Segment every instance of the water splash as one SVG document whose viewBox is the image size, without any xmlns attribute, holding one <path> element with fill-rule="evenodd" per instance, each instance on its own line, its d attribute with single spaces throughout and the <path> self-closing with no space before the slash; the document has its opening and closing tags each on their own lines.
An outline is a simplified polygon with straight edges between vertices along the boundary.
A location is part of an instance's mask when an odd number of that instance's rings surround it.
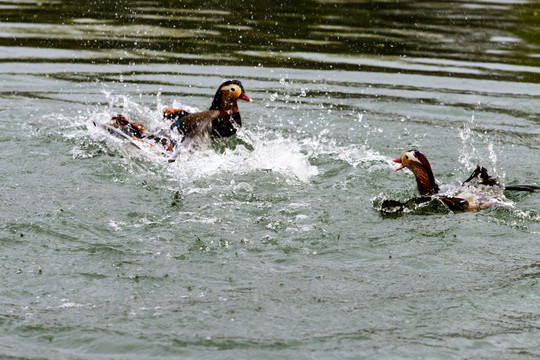
<svg viewBox="0 0 540 360">
<path fill-rule="evenodd" d="M 168 127 L 167 123 L 163 119 L 162 112 L 165 107 L 161 102 L 161 94 L 159 91 L 156 95 L 156 109 L 152 109 L 140 104 L 133 100 L 129 96 L 117 94 L 104 90 L 102 91 L 108 101 L 109 112 L 107 121 L 110 120 L 110 115 L 120 113 L 122 114 L 132 121 L 141 122 L 150 129 L 164 127 Z M 97 109 L 96 112 L 100 113 L 103 109 Z"/>
<path fill-rule="evenodd" d="M 501 174 L 499 174 L 499 172 L 497 164 L 497 154 L 495 150 L 495 146 L 491 140 L 489 140 L 488 146 L 489 154 L 489 158 L 491 162 L 491 166 L 493 175 L 501 180 L 501 182 L 504 181 L 506 174 L 507 173 L 503 170 Z"/>
<path fill-rule="evenodd" d="M 298 134 L 279 127 L 269 128 L 261 124 L 257 125 L 248 124 L 238 132 L 237 138 L 217 151 L 213 147 L 202 148 L 194 152 L 182 151 L 175 163 L 169 164 L 162 155 L 143 152 L 127 145 L 123 141 L 113 138 L 93 125 L 93 123 L 108 123 L 113 115 L 121 113 L 127 116 L 130 120 L 142 123 L 150 131 L 168 128 L 171 122 L 162 119 L 163 106 L 158 91 L 155 103 L 149 106 L 143 105 L 124 95 L 118 95 L 111 92 L 103 91 L 108 101 L 108 107 L 99 106 L 79 116 L 77 130 L 69 135 L 78 139 L 77 144 L 72 153 L 75 158 L 84 158 L 88 148 L 80 145 L 89 134 L 95 144 L 102 144 L 104 150 L 119 154 L 129 162 L 149 163 L 151 170 L 160 172 L 176 182 L 183 184 L 192 184 L 196 181 L 222 177 L 228 174 L 239 174 L 243 175 L 258 172 L 272 173 L 275 177 L 288 183 L 307 183 L 320 172 L 317 166 L 310 164 L 313 159 L 326 156 L 345 162 L 354 167 L 364 166 L 369 171 L 376 171 L 386 166 L 392 167 L 391 159 L 381 155 L 366 144 L 341 145 L 332 137 L 328 127 L 324 127 L 316 136 L 305 133 L 298 139 Z M 357 113 L 354 121 L 375 132 L 380 130 L 375 128 L 371 129 L 363 119 L 363 113 Z M 195 112 L 200 110 L 173 100 L 173 107 Z"/>
<path fill-rule="evenodd" d="M 462 143 L 462 149 L 460 153 L 459 160 L 461 164 L 465 165 L 467 169 L 472 169 L 475 165 L 474 159 L 479 157 L 478 156 L 476 149 L 474 145 L 474 138 L 472 135 L 472 130 L 474 127 L 475 114 L 473 113 L 470 119 L 464 124 L 463 128 L 459 128 L 459 135 L 461 139 Z"/>
<path fill-rule="evenodd" d="M 374 166 L 373 170 L 371 167 L 367 170 L 372 171 L 378 166 L 385 164 L 393 168 L 391 158 L 382 155 L 376 151 L 362 144 L 355 144 L 343 146 L 338 145 L 336 141 L 332 139 L 322 142 L 312 139 L 303 141 L 307 146 L 312 148 L 311 154 L 315 157 L 325 155 L 329 155 L 334 158 L 345 162 L 356 168 L 364 164 Z"/>
<path fill-rule="evenodd" d="M 474 168 L 479 164 L 487 167 L 489 166 L 489 172 L 494 176 L 500 179 L 502 183 L 505 177 L 505 172 L 499 173 L 496 148 L 491 137 L 485 132 L 480 132 L 476 131 L 475 118 L 475 114 L 473 113 L 470 119 L 459 130 L 459 135 L 462 142 L 462 149 L 459 158 L 459 162 L 465 166 L 469 170 Z M 481 155 L 479 150 L 476 148 L 475 143 L 479 139 L 483 145 L 487 147 L 488 152 L 487 157 L 489 160 L 489 165 L 485 164 L 487 160 L 484 156 Z"/>
<path fill-rule="evenodd" d="M 105 144 L 106 149 L 120 154 L 129 162 L 145 162 L 163 169 L 168 176 L 181 183 L 188 183 L 229 173 L 244 174 L 260 171 L 273 173 L 287 182 L 309 182 L 311 178 L 319 173 L 318 168 L 310 164 L 309 159 L 310 150 L 306 149 L 306 145 L 296 139 L 286 137 L 277 130 L 260 127 L 250 129 L 242 128 L 237 135 L 237 144 L 218 151 L 209 147 L 190 152 L 182 152 L 175 163 L 169 164 L 166 157 L 159 154 L 134 148 L 124 141 L 115 138 L 93 125 L 93 123 L 108 123 L 114 114 L 121 113 L 125 115 L 132 121 L 141 122 L 150 132 L 170 127 L 170 122 L 162 119 L 162 107 L 158 93 L 155 109 L 140 104 L 125 96 L 103 91 L 109 102 L 106 110 L 101 107 L 93 109 L 71 121 L 73 127 L 63 135 L 67 138 L 76 139 L 77 144 L 71 152 L 74 158 L 90 157 L 87 147 L 83 145 L 89 135 L 95 144 Z M 172 106 L 195 112 L 200 110 L 174 101 Z M 181 141 L 178 135 L 174 140 Z"/>
<path fill-rule="evenodd" d="M 224 173 L 245 174 L 260 171 L 271 172 L 282 177 L 288 182 L 307 182 L 314 176 L 318 175 L 318 168 L 310 164 L 308 156 L 303 150 L 301 145 L 298 141 L 278 135 L 273 139 L 267 139 L 266 134 L 251 130 L 241 130 L 237 136 L 242 141 L 248 144 L 247 147 L 240 145 L 233 149 L 226 149 L 222 154 L 210 149 L 201 149 L 195 152 L 182 154 L 176 162 L 169 167 L 169 173 L 175 178 L 182 182 L 194 181 L 205 178 L 209 178 Z"/>
</svg>

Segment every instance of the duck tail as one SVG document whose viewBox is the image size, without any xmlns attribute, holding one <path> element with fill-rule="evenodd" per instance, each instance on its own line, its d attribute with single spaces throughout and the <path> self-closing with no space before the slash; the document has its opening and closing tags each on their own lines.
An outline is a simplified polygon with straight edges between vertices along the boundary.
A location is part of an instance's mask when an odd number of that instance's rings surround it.
<svg viewBox="0 0 540 360">
<path fill-rule="evenodd" d="M 532 185 L 512 185 L 504 187 L 504 190 L 516 191 L 520 191 L 533 192 L 540 191 L 540 186 Z"/>
</svg>

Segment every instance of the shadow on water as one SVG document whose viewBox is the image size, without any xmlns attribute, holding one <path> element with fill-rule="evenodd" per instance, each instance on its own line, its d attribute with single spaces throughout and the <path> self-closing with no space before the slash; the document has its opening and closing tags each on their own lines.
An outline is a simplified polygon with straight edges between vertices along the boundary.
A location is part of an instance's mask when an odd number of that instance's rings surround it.
<svg viewBox="0 0 540 360">
<path fill-rule="evenodd" d="M 121 63 L 138 62 L 208 64 L 236 64 L 328 69 L 369 70 L 392 72 L 418 71 L 407 57 L 425 66 L 420 71 L 429 72 L 429 65 L 474 67 L 497 63 L 498 70 L 504 70 L 503 64 L 522 67 L 513 73 L 514 80 L 539 82 L 539 75 L 526 67 L 538 66 L 540 45 L 537 28 L 540 17 L 538 3 L 467 1 L 446 2 L 436 1 L 419 2 L 415 1 L 306 1 L 299 3 L 295 1 L 272 2 L 266 1 L 191 1 L 187 2 L 159 1 L 132 2 L 128 1 L 47 1 L 16 3 L 1 0 L 0 46 L 30 48 L 25 57 L 39 56 L 39 49 L 70 49 L 99 52 L 85 60 L 94 63 L 108 62 Z M 372 57 L 398 57 L 407 63 L 396 68 L 388 67 L 376 61 L 343 61 L 343 58 Z M 54 56 L 58 62 L 72 60 L 67 53 Z M 503 71 L 495 76 L 511 76 Z M 11 61 L 10 57 L 3 56 L 3 61 Z M 473 73 L 464 76 L 477 76 Z"/>
</svg>

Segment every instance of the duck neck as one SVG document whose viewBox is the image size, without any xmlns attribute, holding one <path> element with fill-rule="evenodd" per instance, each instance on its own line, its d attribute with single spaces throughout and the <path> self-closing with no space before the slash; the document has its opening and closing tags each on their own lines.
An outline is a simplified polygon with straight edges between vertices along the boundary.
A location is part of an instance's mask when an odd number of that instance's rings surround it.
<svg viewBox="0 0 540 360">
<path fill-rule="evenodd" d="M 413 174 L 415 175 L 419 192 L 421 196 L 427 196 L 435 194 L 439 191 L 439 188 L 435 181 L 433 173 L 431 169 L 427 169 L 423 166 L 419 164 L 414 163 L 409 167 Z"/>
</svg>

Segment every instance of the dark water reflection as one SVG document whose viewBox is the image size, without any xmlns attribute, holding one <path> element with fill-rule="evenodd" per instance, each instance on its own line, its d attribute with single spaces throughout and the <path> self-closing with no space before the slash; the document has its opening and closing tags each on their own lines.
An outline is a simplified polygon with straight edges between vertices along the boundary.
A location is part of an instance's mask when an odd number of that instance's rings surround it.
<svg viewBox="0 0 540 360">
<path fill-rule="evenodd" d="M 448 61 L 472 62 L 478 64 L 498 64 L 492 76 L 507 76 L 501 64 L 524 66 L 537 66 L 540 62 L 540 39 L 538 32 L 540 5 L 536 3 L 508 1 L 346 1 L 211 1 L 192 1 L 179 3 L 172 1 L 64 1 L 14 2 L 0 1 L 2 12 L 0 28 L 0 46 L 29 47 L 35 49 L 36 56 L 42 48 L 89 50 L 98 51 L 102 56 L 92 56 L 91 62 L 166 62 L 208 64 L 235 64 L 295 67 L 357 69 L 367 70 L 374 69 L 395 72 L 419 71 L 407 66 L 389 68 L 377 62 L 336 61 L 336 57 L 383 56 L 423 59 L 429 64 L 448 67 Z M 539 75 L 525 68 L 512 73 L 518 80 L 539 81 Z M 70 60 L 61 55 L 56 60 Z M 479 76 L 473 73 L 465 76 Z M 429 67 L 420 71 L 430 71 Z"/>
</svg>

